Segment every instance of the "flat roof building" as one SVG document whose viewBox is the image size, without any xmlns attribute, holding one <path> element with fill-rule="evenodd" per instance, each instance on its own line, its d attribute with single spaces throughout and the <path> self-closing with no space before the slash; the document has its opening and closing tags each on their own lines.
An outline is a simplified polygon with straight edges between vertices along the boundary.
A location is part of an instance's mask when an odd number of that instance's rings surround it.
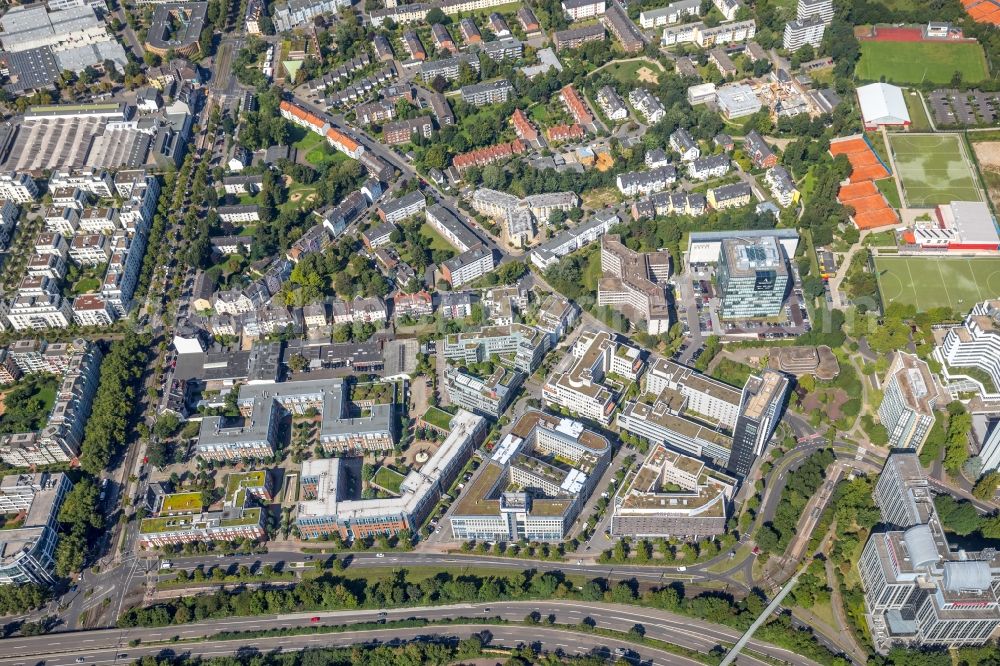
<svg viewBox="0 0 1000 666">
<path fill-rule="evenodd" d="M 0 513 L 24 515 L 17 526 L 0 531 L 0 584 L 31 584 L 47 586 L 55 583 L 55 551 L 58 544 L 58 515 L 63 502 L 72 485 L 65 473 L 16 474 L 5 476 L 0 482 Z"/>
<path fill-rule="evenodd" d="M 787 293 L 791 286 L 790 271 L 784 249 L 772 235 L 759 238 L 732 238 L 723 240 L 722 244 L 717 278 L 721 299 L 720 316 L 725 319 L 767 318 L 780 314 Z"/>
<path fill-rule="evenodd" d="M 644 321 L 647 334 L 656 335 L 668 332 L 671 324 L 670 307 L 666 288 L 671 272 L 671 260 L 669 251 L 643 253 L 634 251 L 625 246 L 618 235 L 605 235 L 601 240 L 601 263 L 603 276 L 598 283 L 598 305 L 611 307 L 621 312 L 637 327 Z"/>
<path fill-rule="evenodd" d="M 939 398 L 938 387 L 927 363 L 914 355 L 897 351 L 883 382 L 883 398 L 878 411 L 880 421 L 889 433 L 889 446 L 893 448 L 906 448 L 919 449 L 924 442 L 935 420 L 934 409 Z"/>
<path fill-rule="evenodd" d="M 696 539 L 724 534 L 730 501 L 739 483 L 736 479 L 710 468 L 702 461 L 677 452 L 660 444 L 652 447 L 648 455 L 621 496 L 621 501 L 615 503 L 611 523 L 611 535 L 617 537 L 666 537 Z"/>
<path fill-rule="evenodd" d="M 238 417 L 212 416 L 202 420 L 196 452 L 205 459 L 230 459 L 265 458 L 273 455 L 280 418 L 284 412 L 301 413 L 311 408 L 319 410 L 322 416 L 318 437 L 320 445 L 328 452 L 357 451 L 384 451 L 392 448 L 395 440 L 392 415 L 395 401 L 394 384 L 373 385 L 387 387 L 374 399 L 358 400 L 352 393 L 359 391 L 362 385 L 357 385 L 350 389 L 341 378 L 330 379 L 284 382 L 250 382 L 240 387 L 237 402 L 240 413 Z M 364 416 L 351 417 L 351 404 L 364 403 Z"/>
<path fill-rule="evenodd" d="M 342 458 L 311 459 L 303 462 L 300 484 L 302 496 L 298 506 L 296 524 L 303 539 L 313 539 L 336 533 L 350 539 L 393 534 L 405 529 L 415 533 L 481 442 L 487 428 L 487 421 L 482 417 L 460 409 L 450 420 L 448 436 L 427 462 L 409 472 L 400 485 L 398 496 L 380 499 L 361 499 L 352 496 L 347 486 L 345 465 Z"/>
<path fill-rule="evenodd" d="M 580 422 L 531 410 L 524 414 L 505 437 L 496 445 L 490 458 L 456 504 L 449 518 L 453 538 L 502 541 L 557 541 L 565 538 L 570 528 L 610 460 L 613 449 L 607 439 L 587 429 Z"/>
<path fill-rule="evenodd" d="M 951 545 L 934 506 L 933 498 L 915 451 L 890 453 L 877 483 L 874 498 L 881 511 L 883 528 L 870 535 L 857 564 L 864 593 L 866 617 L 877 652 L 884 654 L 894 647 L 928 648 L 935 647 L 952 648 L 985 644 L 1000 625 L 1000 602 L 996 591 L 1000 582 L 1000 562 L 994 549 L 973 552 Z"/>
</svg>

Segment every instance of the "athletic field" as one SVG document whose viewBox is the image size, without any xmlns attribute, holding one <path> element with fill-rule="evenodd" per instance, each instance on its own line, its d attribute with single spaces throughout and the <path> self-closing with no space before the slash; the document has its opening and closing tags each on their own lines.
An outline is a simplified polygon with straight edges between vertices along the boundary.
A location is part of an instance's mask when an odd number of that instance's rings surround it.
<svg viewBox="0 0 1000 666">
<path fill-rule="evenodd" d="M 930 207 L 955 201 L 981 201 L 982 197 L 975 175 L 974 169 L 967 157 L 960 136 L 955 134 L 890 134 L 890 142 L 898 175 L 902 183 L 907 204 L 912 207 Z"/>
<path fill-rule="evenodd" d="M 943 41 L 931 42 L 861 41 L 860 46 L 861 56 L 856 69 L 857 78 L 864 81 L 880 81 L 884 75 L 886 82 L 898 84 L 918 84 L 927 83 L 949 85 L 956 71 L 961 72 L 963 83 L 976 83 L 987 79 L 989 75 L 986 58 L 982 46 L 975 42 L 951 42 Z"/>
<path fill-rule="evenodd" d="M 1000 297 L 1000 259 L 990 258 L 978 259 L 910 256 L 904 257 L 877 256 L 875 262 L 883 304 L 898 302 L 914 305 L 919 312 L 936 307 L 946 306 L 963 313 L 969 310 L 974 303 L 987 299 Z"/>
</svg>

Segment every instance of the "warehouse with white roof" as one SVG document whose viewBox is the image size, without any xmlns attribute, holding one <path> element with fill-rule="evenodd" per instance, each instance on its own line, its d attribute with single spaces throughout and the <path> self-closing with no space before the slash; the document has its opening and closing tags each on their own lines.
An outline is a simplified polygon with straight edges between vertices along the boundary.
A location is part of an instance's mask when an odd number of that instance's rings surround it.
<svg viewBox="0 0 1000 666">
<path fill-rule="evenodd" d="M 884 83 L 874 83 L 865 86 L 859 87 L 857 91 L 863 122 L 866 129 L 876 129 L 882 126 L 901 126 L 906 127 L 910 125 L 910 119 L 903 96 L 902 90 L 896 86 Z"/>
</svg>

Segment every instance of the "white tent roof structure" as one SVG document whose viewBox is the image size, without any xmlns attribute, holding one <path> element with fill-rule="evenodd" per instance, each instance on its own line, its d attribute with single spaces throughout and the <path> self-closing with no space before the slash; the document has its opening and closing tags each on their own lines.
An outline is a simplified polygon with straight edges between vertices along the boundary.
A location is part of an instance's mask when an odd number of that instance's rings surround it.
<svg viewBox="0 0 1000 666">
<path fill-rule="evenodd" d="M 874 83 L 857 88 L 863 123 L 868 127 L 883 125 L 902 125 L 911 123 L 901 89 L 894 85 L 883 83 Z"/>
</svg>

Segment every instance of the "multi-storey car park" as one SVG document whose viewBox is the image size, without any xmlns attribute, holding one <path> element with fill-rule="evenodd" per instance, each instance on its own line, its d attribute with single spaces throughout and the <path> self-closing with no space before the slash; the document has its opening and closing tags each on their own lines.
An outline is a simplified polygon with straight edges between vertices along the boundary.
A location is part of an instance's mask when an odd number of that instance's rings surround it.
<svg viewBox="0 0 1000 666">
<path fill-rule="evenodd" d="M 497 444 L 485 466 L 457 503 L 449 518 L 453 537 L 459 539 L 509 541 L 556 541 L 566 538 L 570 528 L 611 458 L 612 449 L 609 441 L 576 421 L 531 410 L 521 417 L 510 432 Z"/>
</svg>

